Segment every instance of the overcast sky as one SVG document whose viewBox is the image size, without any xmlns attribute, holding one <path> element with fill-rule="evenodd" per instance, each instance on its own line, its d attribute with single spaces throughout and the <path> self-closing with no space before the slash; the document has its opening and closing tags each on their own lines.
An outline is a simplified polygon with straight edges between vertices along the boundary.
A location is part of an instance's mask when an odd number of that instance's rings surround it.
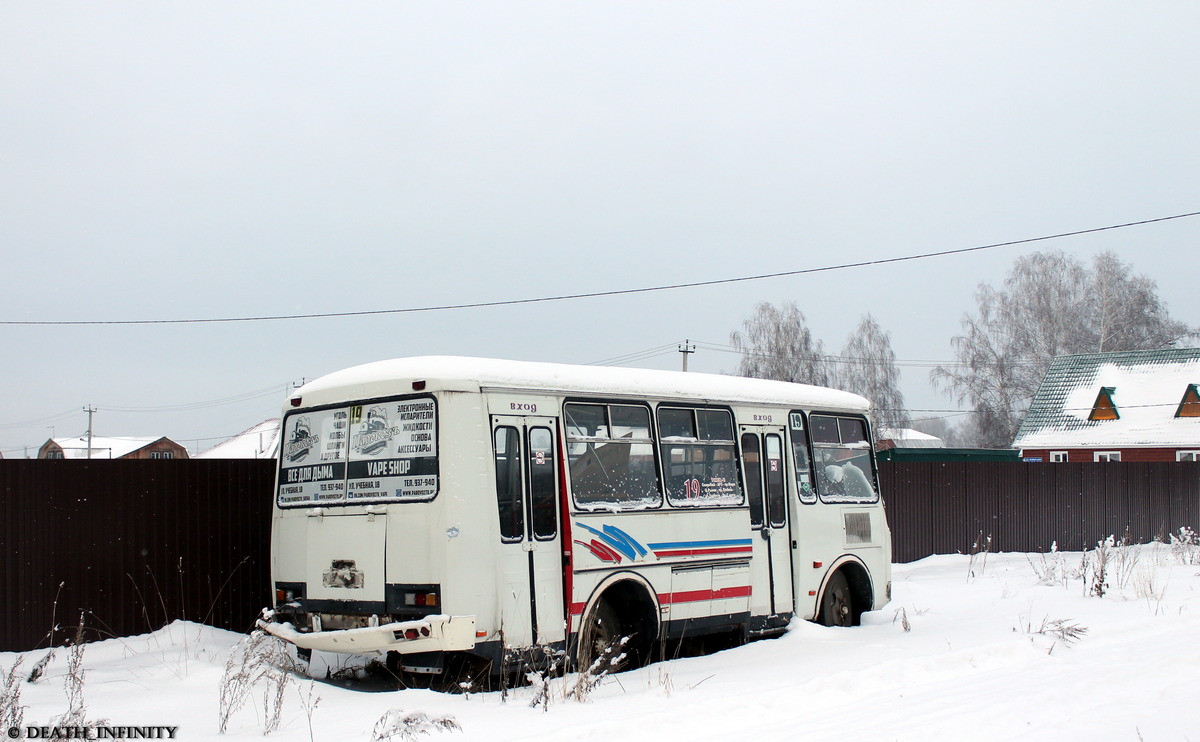
<svg viewBox="0 0 1200 742">
<path fill-rule="evenodd" d="M 530 2 L 12 2 L 0 5 L 0 321 L 184 319 L 380 310 L 585 293 L 763 274 L 977 246 L 1200 210 L 1200 4 L 1193 2 Z M 93 405 L 96 435 L 165 435 L 200 450 L 278 413 L 290 382 L 376 359 L 449 353 L 588 364 L 659 348 L 661 353 L 628 365 L 677 369 L 684 338 L 703 343 L 690 368 L 717 373 L 737 366 L 728 338 L 759 301 L 796 301 L 829 349 L 838 352 L 863 313 L 871 312 L 891 334 L 909 405 L 920 410 L 957 407 L 928 386 L 928 362 L 951 360 L 950 343 L 980 281 L 999 283 L 1015 258 L 1034 249 L 1060 249 L 1085 260 L 1107 249 L 1154 279 L 1174 318 L 1200 325 L 1196 260 L 1200 217 L 1033 245 L 884 266 L 673 291 L 507 307 L 343 318 L 212 324 L 61 326 L 0 325 L 0 453 L 15 458 L 51 437 L 83 434 Z"/>
</svg>

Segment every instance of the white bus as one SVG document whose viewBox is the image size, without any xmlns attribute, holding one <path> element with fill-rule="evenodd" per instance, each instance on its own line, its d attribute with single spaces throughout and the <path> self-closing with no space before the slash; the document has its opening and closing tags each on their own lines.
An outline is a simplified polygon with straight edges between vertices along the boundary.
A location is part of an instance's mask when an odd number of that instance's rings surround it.
<svg viewBox="0 0 1200 742">
<path fill-rule="evenodd" d="M 630 636 L 626 654 L 635 660 L 647 660 L 661 641 L 731 631 L 740 639 L 782 633 L 793 618 L 854 626 L 862 612 L 881 608 L 890 598 L 890 538 L 878 485 L 865 399 L 845 392 L 799 384 L 705 374 L 444 357 L 417 357 L 373 363 L 330 374 L 296 390 L 285 409 L 272 534 L 272 566 L 276 606 L 263 628 L 305 650 L 386 655 L 391 669 L 437 674 L 451 656 L 486 664 L 498 675 L 512 653 L 537 647 L 585 661 L 607 643 Z"/>
</svg>

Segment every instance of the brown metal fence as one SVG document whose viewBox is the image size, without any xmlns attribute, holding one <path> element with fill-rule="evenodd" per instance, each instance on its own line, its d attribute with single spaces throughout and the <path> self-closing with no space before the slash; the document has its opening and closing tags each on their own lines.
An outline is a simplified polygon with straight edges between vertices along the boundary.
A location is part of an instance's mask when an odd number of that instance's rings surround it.
<svg viewBox="0 0 1200 742">
<path fill-rule="evenodd" d="M 78 461 L 0 460 L 0 650 L 15 651 L 57 644 L 72 635 L 82 613 L 88 639 L 144 633 L 175 619 L 187 619 L 239 631 L 247 630 L 269 598 L 269 548 L 273 462 L 266 460 L 156 460 Z"/>
<path fill-rule="evenodd" d="M 926 462 L 880 462 L 880 476 L 893 538 L 893 561 L 910 562 L 932 554 L 969 553 L 982 536 L 990 551 L 1027 552 L 1049 551 L 1054 543 L 1061 550 L 1079 551 L 1110 535 L 1142 543 L 1165 536 L 1183 526 L 1200 529 L 1200 465 L 1191 462 L 1169 463 L 1116 463 Z"/>
<path fill-rule="evenodd" d="M 21 651 L 64 641 L 83 616 L 89 638 L 141 634 L 179 617 L 237 631 L 246 631 L 269 598 L 269 543 L 274 463 L 262 460 L 0 461 L 0 651 Z M 983 462 L 880 462 L 880 472 L 893 538 L 893 560 L 903 563 L 939 553 L 969 552 L 980 537 L 990 538 L 990 551 L 1044 551 L 1056 543 L 1061 550 L 1080 550 L 1109 535 L 1147 541 L 1184 526 L 1200 529 L 1200 465 L 1192 463 L 1042 464 Z"/>
</svg>

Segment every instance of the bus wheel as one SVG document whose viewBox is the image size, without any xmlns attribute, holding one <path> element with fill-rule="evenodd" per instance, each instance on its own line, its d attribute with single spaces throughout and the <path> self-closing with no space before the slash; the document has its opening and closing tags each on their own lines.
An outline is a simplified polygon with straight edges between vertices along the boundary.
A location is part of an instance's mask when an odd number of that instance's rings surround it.
<svg viewBox="0 0 1200 742">
<path fill-rule="evenodd" d="M 838 571 L 832 575 L 826 587 L 821 601 L 820 622 L 824 625 L 846 627 L 855 625 L 855 613 L 853 609 L 853 599 L 848 581 L 842 572 Z"/>
<path fill-rule="evenodd" d="M 616 611 L 608 601 L 602 598 L 595 604 L 580 634 L 578 658 L 578 670 L 583 673 L 598 674 L 602 672 L 618 672 L 630 668 L 632 664 L 627 649 L 622 643 L 626 636 L 622 631 L 622 626 Z"/>
</svg>

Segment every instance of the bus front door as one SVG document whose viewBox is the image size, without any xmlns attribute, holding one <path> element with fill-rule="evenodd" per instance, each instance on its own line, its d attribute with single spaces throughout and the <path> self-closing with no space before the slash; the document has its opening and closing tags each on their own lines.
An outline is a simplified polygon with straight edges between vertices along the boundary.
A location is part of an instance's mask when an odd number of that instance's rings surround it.
<svg viewBox="0 0 1200 742">
<path fill-rule="evenodd" d="M 742 425 L 741 430 L 742 461 L 752 528 L 755 533 L 752 562 L 751 631 L 768 632 L 784 628 L 794 612 L 792 564 L 784 452 L 784 428 Z"/>
<path fill-rule="evenodd" d="M 508 646 L 551 645 L 565 641 L 565 623 L 563 595 L 563 558 L 559 512 L 558 438 L 556 420 L 551 418 L 493 416 L 492 423 L 501 548 L 499 599 L 499 624 Z"/>
</svg>

